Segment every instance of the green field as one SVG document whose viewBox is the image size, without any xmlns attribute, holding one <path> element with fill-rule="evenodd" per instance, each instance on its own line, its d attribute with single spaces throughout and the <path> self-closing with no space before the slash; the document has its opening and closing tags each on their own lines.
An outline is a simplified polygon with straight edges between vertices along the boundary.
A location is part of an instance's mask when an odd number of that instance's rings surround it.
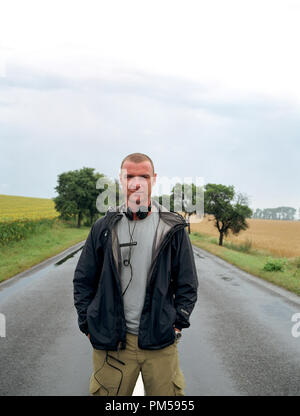
<svg viewBox="0 0 300 416">
<path fill-rule="evenodd" d="M 90 227 L 84 227 L 78 228 L 69 224 L 57 220 L 50 226 L 43 224 L 38 228 L 31 235 L 20 241 L 12 241 L 1 247 L 0 254 L 0 282 L 5 280 L 61 252 L 71 246 L 85 239 L 89 233 Z"/>
<path fill-rule="evenodd" d="M 45 198 L 37 198 L 8 195 L 0 195 L 0 282 L 5 280 L 63 251 L 69 247 L 81 241 L 85 240 L 90 230 L 90 226 L 84 226 L 77 228 L 75 224 L 75 220 L 63 221 L 58 218 L 59 213 L 55 209 L 53 200 Z"/>
<path fill-rule="evenodd" d="M 84 226 L 77 228 L 73 222 L 66 222 L 58 219 L 52 200 L 41 198 L 32 198 L 0 195 L 0 282 L 9 278 L 63 251 L 69 247 L 81 241 L 85 240 L 90 230 L 90 226 Z M 225 241 L 223 247 L 219 246 L 216 238 L 201 232 L 194 232 L 189 235 L 192 243 L 222 258 L 228 262 L 252 274 L 284 288 L 300 296 L 300 257 L 281 259 L 276 255 L 273 259 L 269 253 L 244 243 Z M 263 269 L 268 261 L 273 266 L 281 265 L 282 271 L 268 271 Z"/>
</svg>

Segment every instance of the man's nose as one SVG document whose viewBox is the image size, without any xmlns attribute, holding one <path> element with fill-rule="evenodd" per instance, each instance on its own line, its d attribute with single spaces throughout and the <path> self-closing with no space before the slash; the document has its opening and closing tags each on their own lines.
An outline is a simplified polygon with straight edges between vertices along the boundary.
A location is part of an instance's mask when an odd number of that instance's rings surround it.
<svg viewBox="0 0 300 416">
<path fill-rule="evenodd" d="M 134 180 L 130 182 L 129 187 L 130 190 L 137 190 L 141 187 L 141 183 L 137 180 L 136 181 Z"/>
</svg>

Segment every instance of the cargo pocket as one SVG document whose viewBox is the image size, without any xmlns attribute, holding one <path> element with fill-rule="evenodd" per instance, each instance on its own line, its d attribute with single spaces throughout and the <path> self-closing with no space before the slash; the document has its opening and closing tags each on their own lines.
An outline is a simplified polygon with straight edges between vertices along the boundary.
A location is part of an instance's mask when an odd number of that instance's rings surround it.
<svg viewBox="0 0 300 416">
<path fill-rule="evenodd" d="M 90 394 L 97 396 L 113 396 L 117 395 L 122 381 L 122 371 L 115 366 L 115 364 L 111 365 L 105 360 L 103 366 L 98 370 L 93 373 L 90 380 Z"/>
<path fill-rule="evenodd" d="M 184 396 L 185 382 L 183 374 L 181 371 L 178 371 L 173 378 L 172 381 L 174 392 L 174 396 Z"/>
<path fill-rule="evenodd" d="M 90 383 L 89 388 L 90 394 L 94 396 L 103 396 L 108 394 L 106 392 L 96 380 L 94 377 L 94 373 L 93 373 L 90 379 Z"/>
</svg>

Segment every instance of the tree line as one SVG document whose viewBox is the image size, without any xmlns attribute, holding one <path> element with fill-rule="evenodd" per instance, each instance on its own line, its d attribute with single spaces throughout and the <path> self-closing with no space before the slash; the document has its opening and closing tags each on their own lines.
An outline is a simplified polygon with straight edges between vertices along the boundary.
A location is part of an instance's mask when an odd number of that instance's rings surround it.
<svg viewBox="0 0 300 416">
<path fill-rule="evenodd" d="M 209 215 L 213 216 L 214 224 L 219 233 L 219 245 L 223 245 L 223 239 L 229 232 L 236 234 L 248 228 L 248 224 L 246 219 L 251 217 L 253 213 L 248 204 L 248 199 L 246 195 L 235 191 L 234 186 L 227 186 L 220 184 L 213 184 L 209 183 L 202 187 L 198 187 L 194 184 L 184 184 L 177 183 L 172 189 L 170 195 L 162 195 L 155 198 L 163 205 L 166 199 L 169 204 L 168 209 L 173 212 L 176 207 L 174 204 L 175 196 L 179 194 L 182 199 L 181 208 L 189 225 L 190 216 L 196 213 L 196 198 L 197 192 L 203 195 L 203 213 Z M 84 217 L 88 224 L 92 225 L 96 218 L 105 213 L 100 213 L 97 208 L 96 201 L 99 193 L 103 192 L 108 188 L 101 189 L 97 189 L 97 183 L 100 177 L 104 179 L 105 175 L 95 172 L 94 168 L 85 167 L 79 170 L 64 172 L 58 176 L 58 183 L 55 189 L 58 194 L 58 197 L 53 198 L 56 210 L 60 213 L 60 218 L 65 219 L 77 218 L 77 227 L 81 226 Z M 119 183 L 116 179 L 114 183 L 116 192 L 116 205 L 119 205 L 121 199 L 120 187 Z M 107 180 L 108 183 L 112 181 Z"/>
<path fill-rule="evenodd" d="M 235 187 L 209 183 L 202 187 L 198 187 L 194 184 L 185 184 L 177 183 L 172 189 L 170 194 L 157 196 L 153 196 L 162 206 L 167 204 L 166 208 L 173 212 L 177 209 L 174 203 L 180 194 L 181 202 L 181 210 L 188 224 L 188 229 L 190 233 L 190 216 L 196 213 L 196 195 L 202 195 L 203 201 L 203 215 L 208 215 L 210 220 L 214 221 L 214 225 L 219 233 L 219 245 L 223 246 L 223 239 L 230 233 L 237 235 L 241 230 L 246 230 L 249 226 L 247 219 L 252 218 L 283 220 L 295 220 L 296 209 L 291 207 L 283 207 L 261 209 L 257 208 L 254 213 L 250 208 L 247 195 L 235 191 Z M 116 198 L 116 205 L 120 204 L 123 200 L 119 182 L 116 178 L 113 182 L 103 174 L 96 172 L 94 168 L 83 167 L 79 170 L 68 171 L 58 175 L 58 183 L 55 189 L 59 196 L 53 198 L 56 210 L 60 213 L 60 218 L 68 220 L 74 218 L 79 228 L 85 219 L 85 225 L 92 225 L 95 220 L 106 213 L 98 210 L 95 202 L 100 193 L 108 189 L 108 185 L 113 185 Z M 97 189 L 97 184 L 100 178 L 106 178 L 107 187 Z"/>
<path fill-rule="evenodd" d="M 189 225 L 190 217 L 196 213 L 196 197 L 197 191 L 203 195 L 203 215 L 208 215 L 213 217 L 214 225 L 217 229 L 219 233 L 219 245 L 222 246 L 224 237 L 230 233 L 237 235 L 240 231 L 248 229 L 248 224 L 246 219 L 252 217 L 252 211 L 248 205 L 249 204 L 248 197 L 244 194 L 236 192 L 233 185 L 227 186 L 220 184 L 207 183 L 203 188 L 198 187 L 194 184 L 187 185 L 178 183 L 172 189 L 170 197 L 171 201 L 170 210 L 174 212 L 174 197 L 177 188 L 181 188 L 182 202 L 182 212 Z M 163 196 L 156 197 L 159 203 L 163 205 L 164 197 L 167 201 L 168 194 Z M 190 225 L 189 230 L 190 233 Z"/>
<path fill-rule="evenodd" d="M 272 208 L 267 208 L 263 209 L 257 208 L 253 214 L 252 218 L 262 219 L 269 220 L 295 220 L 296 211 L 297 211 L 295 208 L 291 207 L 280 206 L 282 207 Z M 300 210 L 299 208 L 299 212 L 300 214 Z"/>
</svg>

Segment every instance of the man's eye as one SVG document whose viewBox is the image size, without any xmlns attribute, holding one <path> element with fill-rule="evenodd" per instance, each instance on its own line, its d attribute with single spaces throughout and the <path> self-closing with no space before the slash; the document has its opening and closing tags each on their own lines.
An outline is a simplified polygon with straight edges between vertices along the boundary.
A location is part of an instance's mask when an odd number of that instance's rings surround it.
<svg viewBox="0 0 300 416">
<path fill-rule="evenodd" d="M 142 175 L 141 177 L 145 178 L 146 179 L 150 178 L 149 177 L 148 175 Z M 127 175 L 127 179 L 133 178 L 133 175 Z"/>
</svg>

